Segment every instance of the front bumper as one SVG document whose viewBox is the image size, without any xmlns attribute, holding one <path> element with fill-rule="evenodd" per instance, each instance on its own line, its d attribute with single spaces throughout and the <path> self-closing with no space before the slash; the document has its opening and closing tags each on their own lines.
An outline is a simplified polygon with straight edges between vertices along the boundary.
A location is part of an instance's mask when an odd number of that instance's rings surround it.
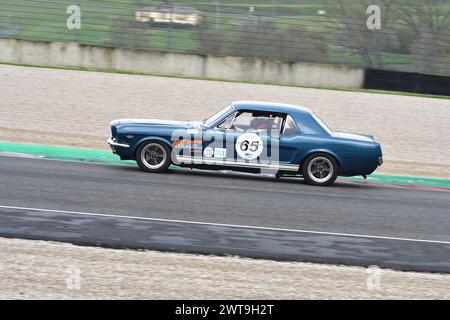
<svg viewBox="0 0 450 320">
<path fill-rule="evenodd" d="M 118 142 L 116 138 L 109 138 L 108 137 L 107 142 L 111 148 L 114 154 L 115 152 L 116 154 L 116 148 L 129 148 L 130 146 L 129 144 L 121 143 Z"/>
</svg>

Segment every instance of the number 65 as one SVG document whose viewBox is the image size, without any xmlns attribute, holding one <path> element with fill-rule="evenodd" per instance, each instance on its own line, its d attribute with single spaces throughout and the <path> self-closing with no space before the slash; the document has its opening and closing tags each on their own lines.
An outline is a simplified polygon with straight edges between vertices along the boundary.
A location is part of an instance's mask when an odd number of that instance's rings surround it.
<svg viewBox="0 0 450 320">
<path fill-rule="evenodd" d="M 240 149 L 245 152 L 245 150 L 246 152 L 249 148 L 251 152 L 254 152 L 259 149 L 258 148 L 259 146 L 258 141 L 252 141 L 251 143 L 247 140 L 243 140 L 240 145 Z M 250 149 L 249 147 L 250 144 Z"/>
</svg>

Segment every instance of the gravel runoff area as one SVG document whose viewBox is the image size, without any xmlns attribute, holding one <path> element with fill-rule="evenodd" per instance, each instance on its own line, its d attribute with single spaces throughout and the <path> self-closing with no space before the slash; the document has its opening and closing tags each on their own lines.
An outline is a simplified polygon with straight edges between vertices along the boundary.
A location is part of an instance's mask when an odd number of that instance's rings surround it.
<svg viewBox="0 0 450 320">
<path fill-rule="evenodd" d="M 82 148 L 107 149 L 105 139 L 110 135 L 109 126 L 111 120 L 119 118 L 165 118 L 177 120 L 196 120 L 205 118 L 232 101 L 239 100 L 264 100 L 295 104 L 309 107 L 323 119 L 334 130 L 374 135 L 383 147 L 385 163 L 377 172 L 450 178 L 450 149 L 447 141 L 450 136 L 450 100 L 396 95 L 338 91 L 293 87 L 146 76 L 0 65 L 0 140 L 7 141 L 81 147 Z"/>
<path fill-rule="evenodd" d="M 0 238 L 0 299 L 207 299 L 450 299 L 450 275 L 405 272 L 303 263 L 245 259 L 234 257 L 221 257 L 149 251 L 134 251 L 75 246 L 70 244 L 14 239 Z"/>
</svg>

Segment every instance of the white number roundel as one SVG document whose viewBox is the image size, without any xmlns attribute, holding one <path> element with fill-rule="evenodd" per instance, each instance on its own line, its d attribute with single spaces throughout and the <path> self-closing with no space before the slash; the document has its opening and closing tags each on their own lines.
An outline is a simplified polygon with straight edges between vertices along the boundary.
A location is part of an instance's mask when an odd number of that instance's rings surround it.
<svg viewBox="0 0 450 320">
<path fill-rule="evenodd" d="M 237 140 L 235 146 L 238 155 L 242 158 L 247 160 L 251 160 L 255 159 L 260 156 L 264 148 L 262 139 L 257 135 L 253 133 L 245 133 L 240 135 Z"/>
</svg>

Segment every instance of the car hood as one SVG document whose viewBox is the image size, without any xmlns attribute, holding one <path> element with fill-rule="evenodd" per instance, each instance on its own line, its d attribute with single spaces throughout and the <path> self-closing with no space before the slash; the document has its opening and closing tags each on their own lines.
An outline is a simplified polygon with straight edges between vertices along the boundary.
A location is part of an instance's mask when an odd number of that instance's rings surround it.
<svg viewBox="0 0 450 320">
<path fill-rule="evenodd" d="M 198 126 L 201 123 L 199 122 L 175 121 L 171 120 L 149 119 L 119 119 L 111 122 L 111 126 L 116 126 L 124 124 L 133 124 L 140 125 L 159 126 L 170 127 L 183 128 L 190 128 Z"/>
<path fill-rule="evenodd" d="M 348 133 L 340 132 L 332 132 L 332 136 L 338 138 L 356 140 L 363 141 L 374 142 L 375 140 L 373 136 L 369 135 L 364 135 Z"/>
</svg>

